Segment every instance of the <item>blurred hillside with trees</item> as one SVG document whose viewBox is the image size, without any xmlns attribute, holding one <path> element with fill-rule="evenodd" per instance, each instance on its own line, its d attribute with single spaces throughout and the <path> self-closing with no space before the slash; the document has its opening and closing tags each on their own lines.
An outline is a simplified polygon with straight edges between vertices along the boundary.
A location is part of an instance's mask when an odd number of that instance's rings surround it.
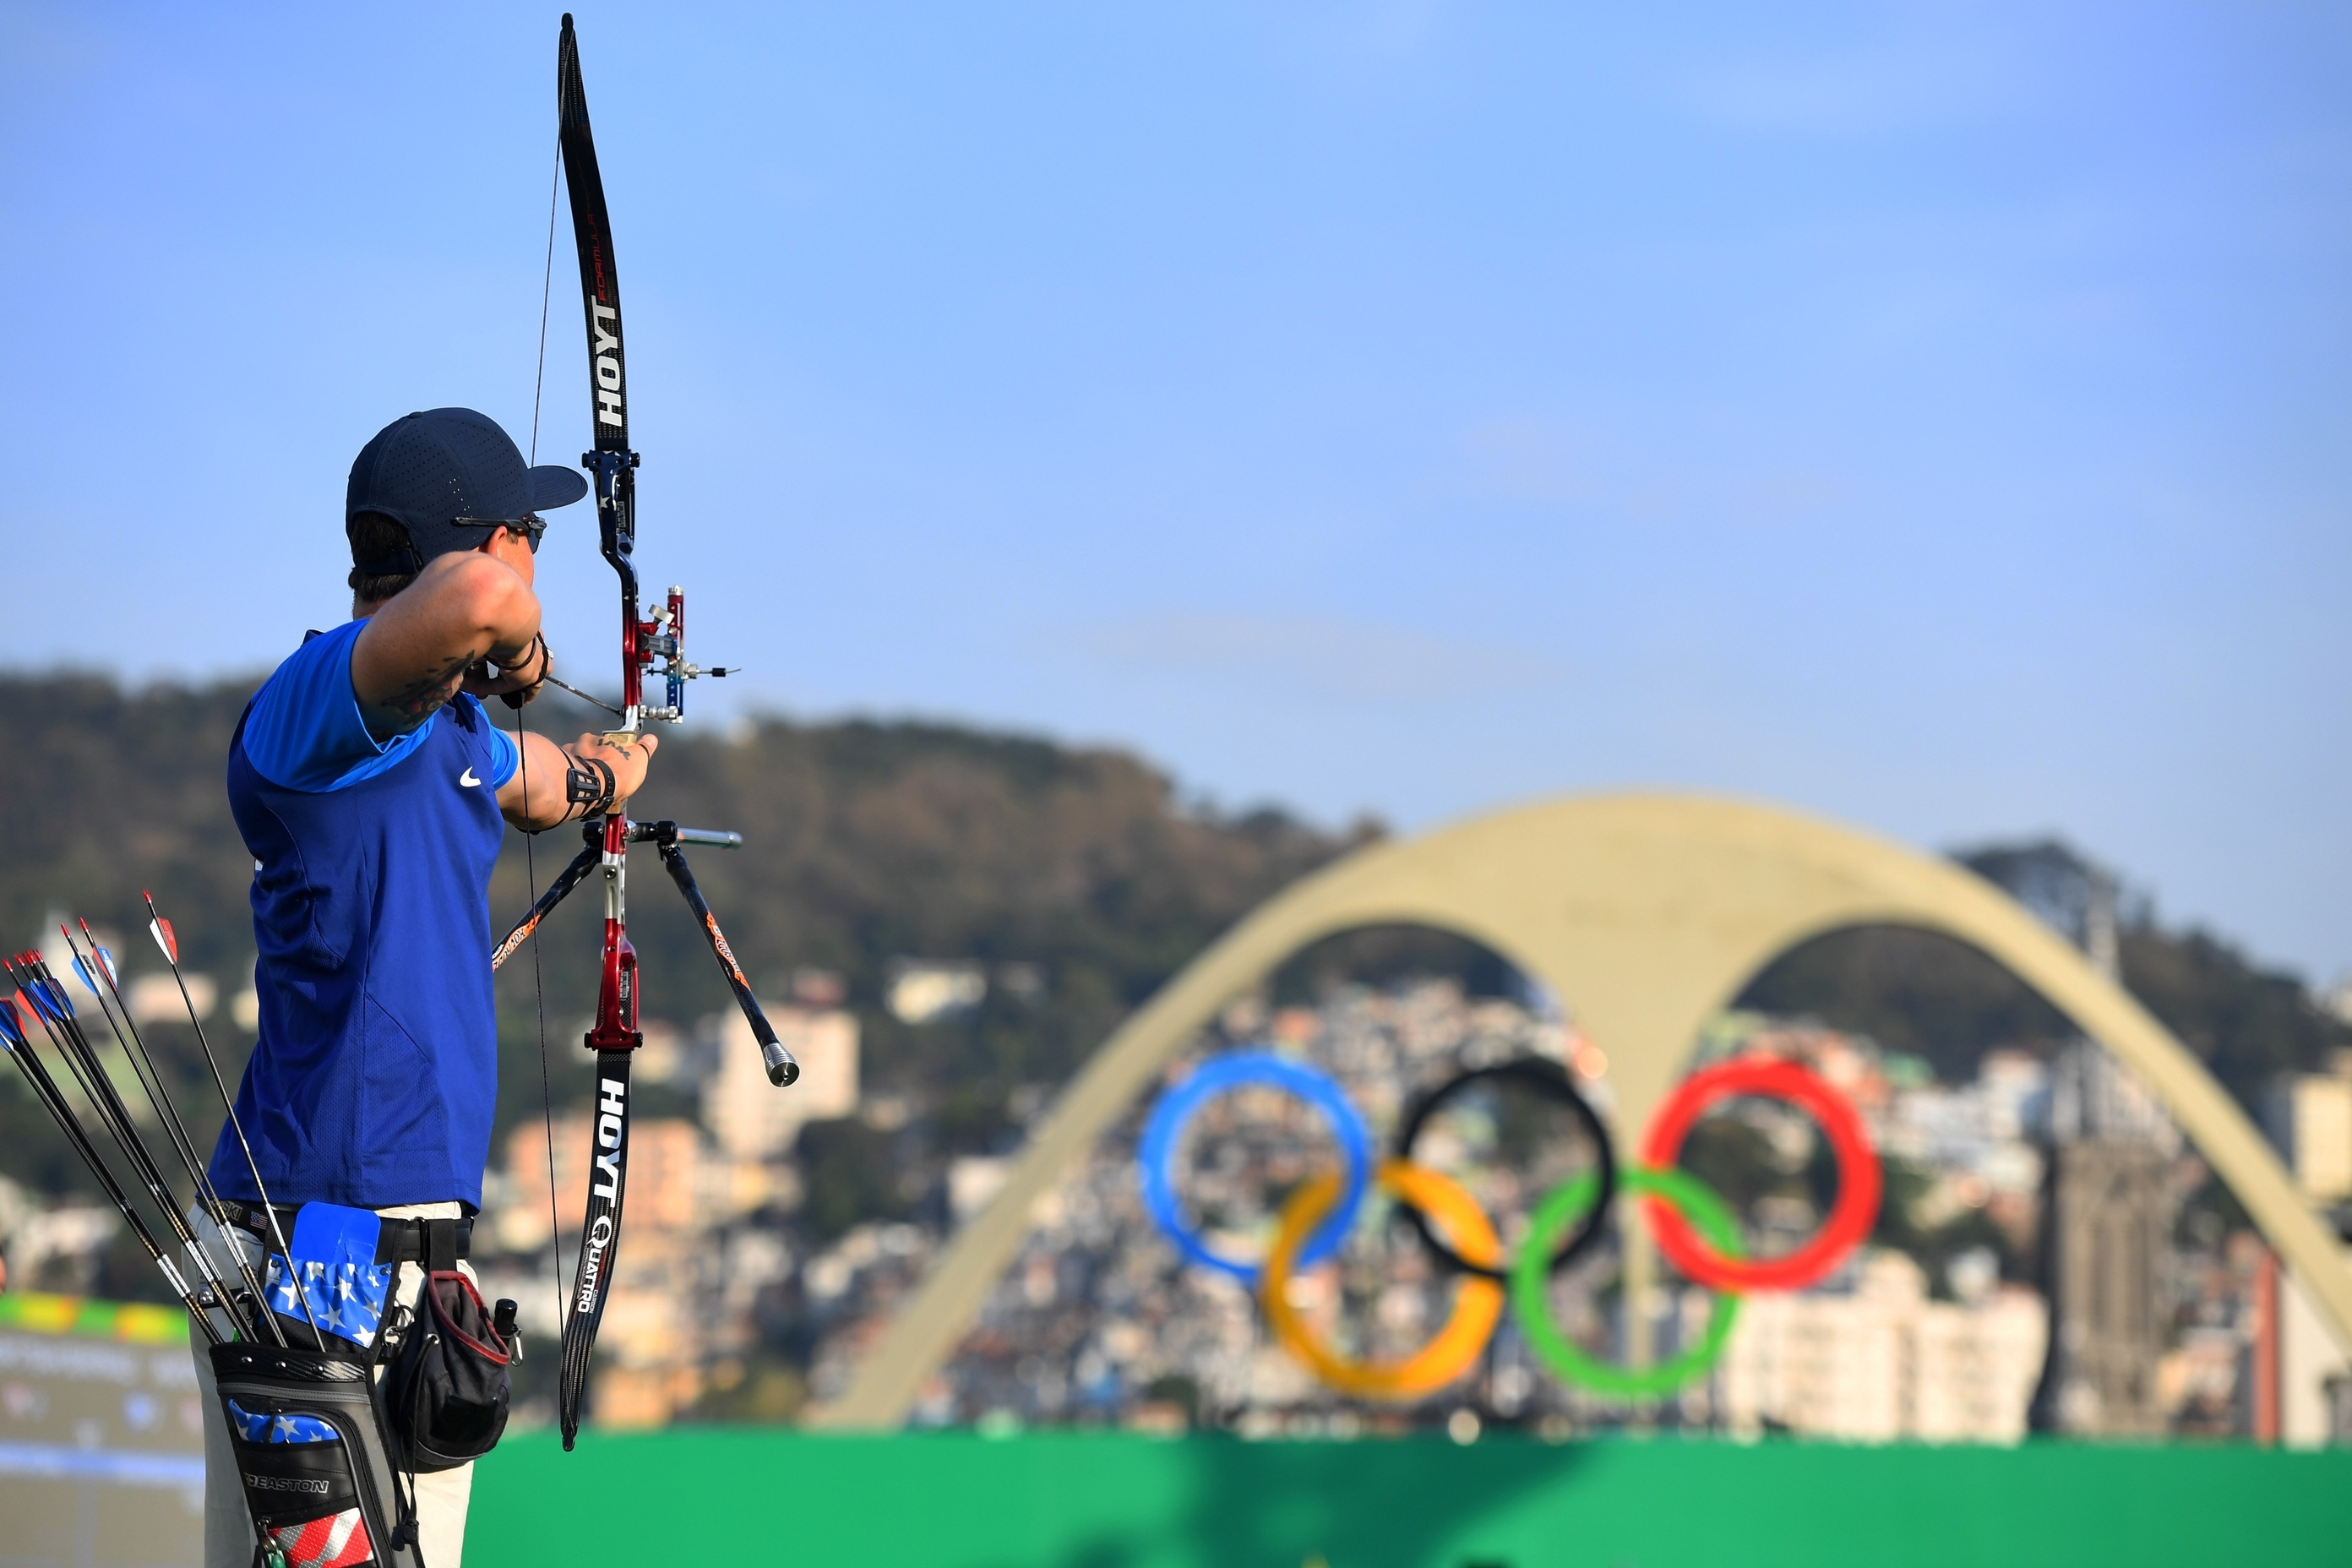
<svg viewBox="0 0 2352 1568">
<path fill-rule="evenodd" d="M 1024 1117 L 1142 1000 L 1232 922 L 1299 876 L 1379 836 L 1376 824 L 1335 833 L 1271 808 L 1230 813 L 1187 802 L 1168 775 L 1131 754 L 940 724 L 857 721 L 810 724 L 773 717 L 669 732 L 635 816 L 741 831 L 743 849 L 693 851 L 696 869 L 755 986 L 780 1000 L 803 968 L 837 973 L 863 1029 L 866 1094 L 896 1098 L 907 1119 L 895 1130 L 856 1121 L 810 1127 L 803 1143 L 813 1202 L 846 1224 L 904 1202 L 906 1165 L 1008 1147 Z M 178 927 L 189 966 L 216 978 L 225 997 L 245 987 L 253 952 L 246 893 L 251 868 L 229 818 L 221 779 L 228 740 L 254 681 L 127 687 L 100 676 L 46 673 L 0 678 L 0 693 L 18 718 L 0 771 L 16 830 L 0 868 L 0 933 L 27 944 L 65 911 L 111 931 L 129 972 L 161 966 L 142 931 L 141 890 L 150 887 Z M 1873 929 L 1822 937 L 1759 975 L 1740 1004 L 1863 1033 L 1958 1078 L 1993 1044 L 2055 1044 L 2072 1032 L 2047 1005 L 1969 947 L 1921 931 Z M 2246 1103 L 2276 1071 L 2319 1067 L 2352 1033 L 2317 1008 L 2299 978 L 2265 967 L 2215 934 L 2165 928 L 2146 900 L 2126 904 L 2119 935 L 2123 980 Z M 578 1039 L 593 1001 L 598 910 L 593 890 L 578 896 L 542 927 L 537 988 L 528 947 L 501 973 L 502 1127 L 540 1110 L 536 994 L 544 993 L 550 1076 L 559 1110 L 587 1093 Z M 643 955 L 645 1016 L 684 1028 L 730 1005 L 699 936 L 650 854 L 634 884 L 630 928 Z M 1319 945 L 1276 977 L 1276 994 L 1402 969 L 1450 972 L 1482 992 L 1515 983 L 1489 953 L 1434 933 L 1366 933 Z M 882 1005 L 894 961 L 966 960 L 1035 976 L 1028 986 L 992 985 L 977 1009 L 918 1026 Z M 12 1077 L 0 1089 L 0 1131 L 13 1179 L 51 1191 L 82 1185 L 69 1156 Z M 575 829 L 509 843 L 493 889 L 492 927 L 502 931 L 580 847 Z M 1989 850 L 1968 862 L 2030 896 L 2073 852 L 2049 845 Z M 206 1134 L 215 1124 L 184 1029 L 156 1028 L 186 1075 L 183 1102 Z M 531 723 L 561 739 L 597 726 L 593 710 L 553 696 L 530 709 Z M 222 1010 L 212 1032 L 237 1067 L 249 1042 Z"/>
<path fill-rule="evenodd" d="M 665 731 L 661 756 L 633 815 L 740 831 L 741 850 L 694 849 L 694 868 L 745 969 L 763 995 L 782 999 L 795 970 L 813 966 L 842 976 L 863 1030 L 867 1091 L 906 1096 L 948 1150 L 992 1146 L 1006 1133 L 1006 1102 L 1024 1086 L 1057 1084 L 1122 1017 L 1226 926 L 1267 896 L 1379 830 L 1326 833 L 1273 809 L 1228 814 L 1182 802 L 1170 778 L 1129 754 L 940 725 L 858 721 L 809 725 L 771 719 Z M 15 807 L 16 841 L 0 864 L 0 927 L 14 947 L 33 943 L 66 912 L 113 932 L 127 972 L 162 967 L 144 934 L 140 892 L 150 888 L 178 930 L 188 966 L 216 977 L 224 998 L 246 986 L 253 954 L 247 892 L 251 867 L 230 818 L 222 781 L 229 739 L 256 680 L 127 688 L 100 676 L 43 674 L 0 679 L 23 721 L 0 765 L 0 789 Z M 645 1016 L 683 1027 L 732 1005 L 682 901 L 648 852 L 631 885 L 630 930 L 642 956 Z M 559 1109 L 588 1092 L 578 1040 L 593 999 L 599 907 L 592 886 L 544 922 L 539 948 L 552 1088 Z M 1023 994 L 997 986 L 975 1012 L 921 1028 L 900 1023 L 881 1005 L 891 962 L 912 956 L 1032 966 L 1043 984 Z M 526 946 L 501 973 L 501 1125 L 539 1111 L 538 1029 L 531 949 Z M 581 847 L 576 828 L 510 839 L 493 887 L 492 928 L 503 931 Z M 17 1152 L 7 1173 L 37 1186 L 79 1186 L 70 1157 L 11 1078 L 0 1090 L 0 1132 Z M 595 710 L 553 695 L 529 710 L 533 726 L 564 740 L 598 724 Z M 250 1043 L 222 1010 L 211 1031 L 239 1062 Z M 186 1108 L 205 1110 L 191 1052 Z"/>
<path fill-rule="evenodd" d="M 1964 850 L 1955 858 L 2016 897 L 2070 940 L 2085 941 L 2086 893 L 2105 880 L 2113 898 L 2116 965 L 2124 987 L 2172 1031 L 2252 1114 L 2266 1085 L 2281 1073 L 2325 1069 L 2334 1051 L 2352 1047 L 2352 1027 L 2323 1008 L 2303 977 L 2260 963 L 2232 942 L 2208 931 L 2168 927 L 2159 920 L 2155 901 L 2061 842 L 2041 841 Z M 1966 1080 L 1987 1048 L 2021 1045 L 2045 1054 L 2077 1033 L 2053 1007 L 1981 952 L 1953 939 L 1921 930 L 1882 927 L 1833 932 L 1783 954 L 1748 987 L 1738 1005 L 1766 1013 L 1811 1016 L 1927 1061 L 1944 1081 Z"/>
</svg>

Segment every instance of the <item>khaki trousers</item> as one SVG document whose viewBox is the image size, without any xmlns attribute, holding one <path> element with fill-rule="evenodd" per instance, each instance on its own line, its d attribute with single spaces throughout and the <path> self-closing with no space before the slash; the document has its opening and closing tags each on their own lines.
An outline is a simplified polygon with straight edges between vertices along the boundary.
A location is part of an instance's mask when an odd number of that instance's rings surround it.
<svg viewBox="0 0 2352 1568">
<path fill-rule="evenodd" d="M 205 1568 L 251 1568 L 257 1542 L 204 1339 L 191 1328 L 191 1341 L 205 1420 Z M 416 1475 L 415 1488 L 419 1530 L 418 1552 L 426 1568 L 460 1568 L 473 1469 L 471 1463 L 452 1469 Z M 453 1202 L 397 1206 L 376 1211 L 386 1218 L 454 1218 L 462 1215 L 462 1205 Z M 394 1282 L 392 1302 L 414 1300 L 425 1279 L 422 1264 L 404 1263 Z M 253 1258 L 258 1274 L 258 1247 L 234 1228 L 226 1234 Z M 189 1218 L 209 1245 L 219 1234 L 199 1212 Z M 226 1331 L 227 1321 L 215 1310 L 215 1326 Z M 225 1262 L 226 1255 L 215 1247 L 212 1256 Z M 471 1279 L 471 1266 L 461 1261 L 459 1268 Z"/>
</svg>

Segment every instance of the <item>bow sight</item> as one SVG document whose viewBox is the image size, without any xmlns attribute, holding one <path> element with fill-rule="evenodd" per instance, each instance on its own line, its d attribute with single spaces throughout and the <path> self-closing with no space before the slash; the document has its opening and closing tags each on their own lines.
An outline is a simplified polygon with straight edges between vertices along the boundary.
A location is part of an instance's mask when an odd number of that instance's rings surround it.
<svg viewBox="0 0 2352 1568">
<path fill-rule="evenodd" d="M 723 678 L 733 672 L 729 666 L 701 668 L 684 658 L 685 596 L 681 586 L 674 584 L 668 590 L 667 604 L 656 606 L 648 617 L 637 623 L 636 655 L 641 673 L 656 674 L 666 681 L 667 700 L 666 706 L 640 706 L 639 721 L 677 722 L 684 718 L 684 689 L 686 681 L 704 677 Z"/>
<path fill-rule="evenodd" d="M 635 559 L 634 475 L 641 460 L 636 451 L 600 447 L 581 456 L 596 494 L 602 552 L 620 580 L 624 632 L 623 677 L 622 726 L 605 737 L 616 744 L 628 744 L 646 721 L 678 722 L 684 719 L 685 682 L 706 675 L 720 679 L 731 673 L 730 667 L 699 668 L 684 658 L 685 597 L 682 585 L 671 584 L 667 601 L 641 619 Z M 616 289 L 614 304 L 599 310 L 591 296 L 590 326 L 596 353 L 593 371 L 600 391 L 608 378 L 616 389 L 621 380 Z M 665 680 L 667 701 L 658 707 L 643 703 L 643 679 L 649 671 Z M 608 403 L 599 396 L 600 425 L 609 412 L 625 441 L 625 427 L 617 402 Z M 583 247 L 583 286 L 589 281 Z M 582 199 L 575 192 L 575 214 Z M 604 275 L 611 288 L 608 260 Z M 594 205 L 601 209 L 601 191 Z"/>
</svg>

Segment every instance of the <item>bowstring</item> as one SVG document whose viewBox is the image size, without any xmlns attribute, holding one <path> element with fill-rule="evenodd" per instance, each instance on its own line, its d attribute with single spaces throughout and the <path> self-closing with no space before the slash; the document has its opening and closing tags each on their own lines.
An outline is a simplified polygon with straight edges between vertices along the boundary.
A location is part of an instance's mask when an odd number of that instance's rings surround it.
<svg viewBox="0 0 2352 1568">
<path fill-rule="evenodd" d="M 555 166 L 551 181 L 550 216 L 542 285 L 542 301 L 529 463 L 535 465 L 544 375 L 544 363 L 551 289 L 551 268 L 562 166 L 560 132 Z"/>
<path fill-rule="evenodd" d="M 562 1266 L 561 1228 L 557 1199 L 551 1110 L 551 1090 L 545 1026 L 544 992 L 538 923 L 530 933 L 540 1070 L 542 1083 L 542 1101 L 550 1204 L 552 1285 L 557 1293 L 556 1322 L 561 1332 L 568 1294 Z M 530 807 L 526 737 L 521 710 L 514 710 L 524 820 L 530 820 Z M 532 910 L 537 900 L 533 848 L 535 832 L 524 830 L 527 883 Z"/>
<path fill-rule="evenodd" d="M 539 926 L 535 923 L 530 935 L 550 1205 L 552 1283 L 557 1294 L 556 1321 L 560 1338 L 569 1295 L 562 1265 L 561 1226 L 556 1188 L 551 1079 L 545 1026 L 544 993 Z M 561 132 L 551 177 L 550 208 L 529 462 L 535 466 L 543 388 L 546 340 L 551 294 L 551 268 L 562 167 Z M 524 817 L 530 821 L 528 771 L 522 710 L 514 710 Z M 527 883 L 533 910 L 537 900 L 533 848 L 535 833 L 525 830 Z M 560 1412 L 562 1398 L 560 1380 L 557 1399 Z"/>
</svg>

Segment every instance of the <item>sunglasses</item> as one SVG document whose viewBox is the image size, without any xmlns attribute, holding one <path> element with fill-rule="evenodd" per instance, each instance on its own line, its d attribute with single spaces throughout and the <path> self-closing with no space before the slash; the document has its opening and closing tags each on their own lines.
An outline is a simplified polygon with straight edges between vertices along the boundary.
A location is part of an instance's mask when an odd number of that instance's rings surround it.
<svg viewBox="0 0 2352 1568">
<path fill-rule="evenodd" d="M 522 517 L 514 519 L 490 519 L 462 517 L 451 520 L 457 526 L 503 528 L 525 534 L 531 552 L 536 555 L 547 526 L 546 521 L 536 514 L 526 513 Z"/>
</svg>

